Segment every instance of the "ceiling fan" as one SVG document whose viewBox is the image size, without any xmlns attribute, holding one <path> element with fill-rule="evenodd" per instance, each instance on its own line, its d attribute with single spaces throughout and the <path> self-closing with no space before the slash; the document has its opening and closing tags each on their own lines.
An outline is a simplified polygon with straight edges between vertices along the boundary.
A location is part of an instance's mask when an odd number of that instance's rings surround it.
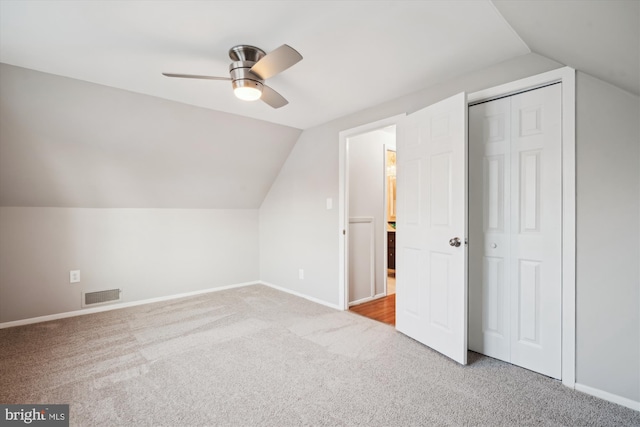
<svg viewBox="0 0 640 427">
<path fill-rule="evenodd" d="M 265 80 L 289 68 L 301 60 L 302 56 L 294 49 L 285 44 L 267 54 L 262 49 L 248 45 L 239 45 L 232 47 L 229 51 L 229 57 L 233 61 L 229 67 L 230 77 L 223 77 L 183 74 L 167 73 L 161 74 L 170 77 L 217 80 L 227 80 L 232 82 L 234 93 L 239 99 L 250 101 L 260 99 L 274 108 L 279 108 L 289 103 L 284 97 L 264 83 Z"/>
</svg>

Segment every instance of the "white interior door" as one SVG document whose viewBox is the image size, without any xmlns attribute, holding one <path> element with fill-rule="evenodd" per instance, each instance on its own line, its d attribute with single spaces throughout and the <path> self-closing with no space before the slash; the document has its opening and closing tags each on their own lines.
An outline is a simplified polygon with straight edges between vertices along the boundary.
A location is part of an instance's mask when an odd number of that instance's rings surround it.
<svg viewBox="0 0 640 427">
<path fill-rule="evenodd" d="M 562 193 L 561 84 L 550 86 L 474 106 L 469 109 L 470 134 L 469 144 L 470 202 L 469 281 L 469 349 L 557 378 L 561 378 L 562 264 Z"/>
<path fill-rule="evenodd" d="M 467 336 L 466 247 L 465 243 L 467 220 L 466 195 L 466 160 L 467 112 L 466 95 L 461 93 L 410 115 L 398 126 L 397 155 L 397 200 L 396 261 L 397 265 L 396 329 L 462 364 L 467 363 Z"/>
</svg>

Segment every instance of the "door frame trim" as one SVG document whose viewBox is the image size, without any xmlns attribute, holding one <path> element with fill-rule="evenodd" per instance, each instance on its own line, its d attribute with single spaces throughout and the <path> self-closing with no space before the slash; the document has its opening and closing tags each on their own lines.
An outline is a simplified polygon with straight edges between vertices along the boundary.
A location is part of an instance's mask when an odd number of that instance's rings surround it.
<svg viewBox="0 0 640 427">
<path fill-rule="evenodd" d="M 575 127 L 576 85 L 575 68 L 564 67 L 508 83 L 467 94 L 467 105 L 502 97 L 558 82 L 562 83 L 562 234 L 562 384 L 575 390 L 576 320 L 576 136 Z M 407 115 L 405 113 L 339 132 L 339 232 L 343 235 L 339 242 L 339 284 L 338 307 L 348 311 L 347 279 L 348 267 L 345 261 L 348 238 L 343 232 L 348 222 L 347 187 L 348 179 L 346 167 L 348 138 L 379 129 L 391 125 L 396 125 Z"/>
<path fill-rule="evenodd" d="M 569 66 L 558 69 L 473 93 L 467 94 L 467 104 L 471 105 L 556 83 L 562 83 L 562 263 L 562 354 L 561 381 L 565 386 L 575 389 L 576 319 L 576 149 L 575 126 L 576 85 L 575 70 Z"/>
</svg>

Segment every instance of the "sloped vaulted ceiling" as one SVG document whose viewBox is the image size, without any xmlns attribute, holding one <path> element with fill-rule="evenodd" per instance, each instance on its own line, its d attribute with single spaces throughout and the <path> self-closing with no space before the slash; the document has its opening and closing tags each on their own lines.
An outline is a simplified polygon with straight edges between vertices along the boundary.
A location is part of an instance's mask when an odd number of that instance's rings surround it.
<svg viewBox="0 0 640 427">
<path fill-rule="evenodd" d="M 431 0 L 419 1 L 287 1 L 208 1 L 0 0 L 0 206 L 258 208 L 301 131 L 329 121 L 518 56 L 534 52 L 579 69 L 637 94 L 639 90 L 640 9 L 638 0 L 548 1 Z M 239 43 L 254 44 L 268 51 L 286 42 L 300 51 L 305 59 L 268 82 L 291 102 L 277 111 L 261 103 L 246 103 L 235 98 L 228 82 L 165 78 L 162 71 L 226 76 L 229 63 L 228 48 Z"/>
<path fill-rule="evenodd" d="M 532 51 L 592 75 L 637 95 L 640 95 L 640 0 L 609 0 L 605 1 L 591 0 L 555 1 L 520 0 L 493 0 L 496 7 Z"/>
<path fill-rule="evenodd" d="M 0 201 L 2 206 L 88 207 L 97 208 L 258 208 L 300 133 L 298 129 L 179 103 L 26 69 L 0 64 Z"/>
</svg>

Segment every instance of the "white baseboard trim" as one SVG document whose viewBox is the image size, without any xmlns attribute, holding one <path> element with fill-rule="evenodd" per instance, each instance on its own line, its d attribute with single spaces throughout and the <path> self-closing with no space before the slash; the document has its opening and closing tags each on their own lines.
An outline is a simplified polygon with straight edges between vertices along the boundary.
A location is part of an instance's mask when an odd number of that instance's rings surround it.
<svg viewBox="0 0 640 427">
<path fill-rule="evenodd" d="M 320 304 L 337 310 L 344 311 L 338 305 L 329 303 L 325 301 L 288 289 L 267 282 L 261 281 L 259 283 L 277 290 L 294 295 L 295 296 L 303 298 L 315 303 Z"/>
<path fill-rule="evenodd" d="M 640 411 L 640 402 L 636 401 L 620 396 L 598 389 L 581 384 L 577 383 L 575 385 L 575 390 L 621 405 L 634 410 Z"/>
<path fill-rule="evenodd" d="M 193 296 L 230 289 L 243 287 L 253 285 L 262 284 L 258 281 L 248 282 L 195 291 L 148 299 L 96 307 L 68 312 L 60 313 L 13 321 L 0 323 L 0 329 L 26 325 L 61 319 L 89 314 L 102 312 L 131 307 L 176 299 Z"/>
</svg>

